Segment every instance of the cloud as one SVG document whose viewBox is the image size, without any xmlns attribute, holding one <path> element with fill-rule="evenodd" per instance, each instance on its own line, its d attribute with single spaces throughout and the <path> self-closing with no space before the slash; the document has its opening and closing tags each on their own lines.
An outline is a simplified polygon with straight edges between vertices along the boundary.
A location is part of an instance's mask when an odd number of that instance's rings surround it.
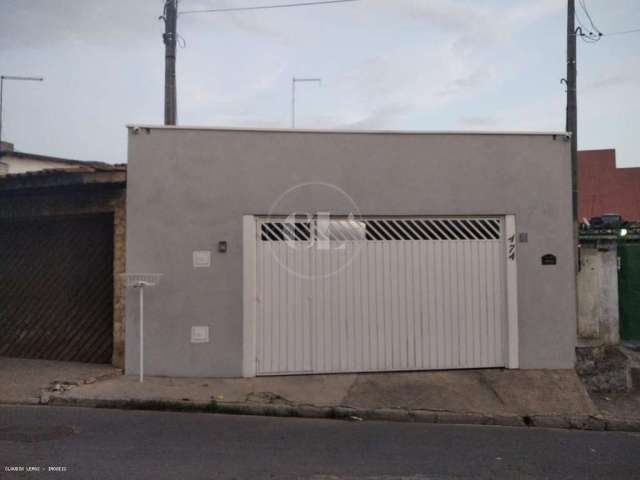
<svg viewBox="0 0 640 480">
<path fill-rule="evenodd" d="M 622 74 L 617 74 L 613 75 L 607 75 L 603 76 L 597 80 L 590 82 L 587 86 L 587 88 L 607 88 L 627 84 L 632 82 L 632 79 Z"/>
<path fill-rule="evenodd" d="M 494 85 L 505 71 L 498 54 L 489 59 L 486 52 L 494 48 L 494 53 L 505 48 L 511 35 L 525 24 L 529 24 L 557 11 L 562 5 L 557 1 L 513 2 L 506 8 L 501 4 L 439 0 L 426 1 L 420 0 L 371 0 L 366 2 L 366 8 L 340 11 L 339 19 L 351 15 L 353 39 L 366 34 L 359 29 L 366 29 L 367 38 L 383 38 L 359 50 L 360 54 L 369 51 L 375 52 L 351 62 L 334 78 L 326 78 L 340 68 L 338 64 L 321 73 L 327 80 L 323 86 L 323 98 L 332 100 L 330 109 L 318 102 L 305 116 L 305 125 L 319 127 L 340 126 L 352 128 L 384 128 L 402 121 L 416 113 L 432 112 L 475 95 Z M 406 20 L 414 23 L 413 29 L 423 29 L 427 23 L 427 35 L 423 44 L 410 43 L 411 37 L 384 41 L 384 34 Z M 299 32 L 300 49 L 313 55 L 316 48 L 332 49 L 335 45 L 331 38 L 316 40 L 314 36 Z M 295 34 L 302 23 L 285 22 L 279 26 Z M 281 76 L 273 74 L 271 88 L 284 80 Z M 253 92 L 245 92 L 250 98 L 254 98 Z M 320 16 L 327 11 L 318 9 Z M 267 18 L 264 23 L 269 24 L 272 20 Z"/>
<path fill-rule="evenodd" d="M 506 9 L 504 3 L 496 4 L 442 0 L 397 0 L 393 2 L 371 0 L 365 13 L 360 14 L 360 22 L 384 18 L 386 23 L 392 23 L 394 18 L 425 24 L 427 36 L 423 44 L 408 44 L 404 38 L 383 47 L 374 55 L 365 58 L 346 71 L 337 82 L 344 86 L 335 93 L 336 98 L 344 99 L 331 115 L 320 111 L 311 122 L 318 125 L 330 121 L 351 128 L 383 128 L 400 123 L 414 115 L 434 112 L 478 95 L 486 89 L 494 87 L 507 72 L 513 76 L 512 67 L 504 62 L 499 53 L 507 49 L 509 38 L 524 25 L 528 25 L 556 12 L 562 8 L 562 2 L 552 0 L 511 2 Z"/>
<path fill-rule="evenodd" d="M 478 116 L 460 116 L 457 123 L 464 127 L 474 128 L 489 127 L 494 128 L 502 123 L 500 119 L 493 116 L 483 116 L 478 115 Z"/>
<path fill-rule="evenodd" d="M 513 2 L 513 6 L 507 9 L 505 21 L 512 24 L 515 24 L 519 28 L 537 21 L 547 16 L 565 11 L 566 7 L 566 1 L 562 0 L 537 0 L 535 1 L 529 1 Z"/>
<path fill-rule="evenodd" d="M 279 21 L 283 19 L 283 14 L 278 15 L 268 11 L 249 11 L 245 12 L 211 12 L 180 14 L 178 20 L 178 29 L 184 35 L 195 36 L 207 31 L 220 31 L 249 34 L 262 37 L 271 41 L 284 42 L 292 38 L 288 34 L 288 29 L 283 29 Z M 231 8 L 238 5 L 228 0 L 220 0 L 214 3 L 206 0 L 192 0 L 186 5 L 180 5 L 179 10 L 190 11 Z M 242 6 L 253 6 L 250 2 Z M 283 9 L 285 19 L 287 14 Z"/>
<path fill-rule="evenodd" d="M 443 89 L 437 92 L 436 95 L 442 97 L 455 97 L 470 93 L 483 86 L 491 84 L 496 76 L 495 70 L 491 66 L 483 65 L 479 65 L 465 74 L 457 78 L 455 78 Z"/>
<path fill-rule="evenodd" d="M 56 43 L 84 43 L 114 47 L 133 42 L 152 34 L 160 35 L 163 27 L 158 17 L 162 12 L 162 1 L 151 0 L 127 2 L 117 2 L 113 0 L 66 0 L 62 1 L 40 0 L 2 0 L 0 7 L 0 41 L 4 48 L 36 48 L 42 46 L 49 46 Z"/>
<path fill-rule="evenodd" d="M 626 91 L 640 88 L 640 82 L 637 80 L 640 75 L 640 57 L 633 57 L 631 58 L 626 58 L 622 61 L 618 60 L 608 65 L 604 71 L 597 71 L 593 80 L 587 82 L 583 89 L 588 91 L 609 89 L 615 87 Z"/>
<path fill-rule="evenodd" d="M 383 18 L 387 21 L 394 18 L 420 23 L 438 32 L 455 35 L 454 45 L 462 50 L 475 50 L 488 47 L 487 43 L 494 44 L 506 41 L 513 33 L 548 16 L 562 11 L 566 6 L 565 0 L 514 0 L 493 2 L 489 1 L 435 0 L 371 0 L 366 11 L 367 20 Z"/>
<path fill-rule="evenodd" d="M 340 87 L 336 88 L 335 98 L 341 99 L 333 116 L 342 119 L 338 125 L 354 128 L 386 128 L 416 113 L 434 112 L 448 105 L 471 97 L 494 83 L 499 74 L 499 67 L 487 61 L 485 57 L 467 58 L 459 53 L 451 43 L 444 42 L 437 45 L 410 45 L 396 46 L 366 58 L 343 73 L 336 82 Z"/>
<path fill-rule="evenodd" d="M 205 110 L 237 112 L 244 114 L 250 113 L 251 107 L 256 105 L 259 97 L 268 93 L 276 82 L 281 79 L 285 67 L 283 62 L 268 56 L 264 56 L 251 63 L 251 68 L 238 68 L 227 77 L 215 76 L 216 70 L 214 66 L 205 66 L 199 71 L 188 71 L 181 77 L 184 92 L 180 97 L 181 103 L 180 108 L 191 113 L 195 113 L 199 110 Z M 243 89 L 233 88 L 234 85 L 243 85 Z M 261 73 L 256 76 L 256 70 Z"/>
</svg>

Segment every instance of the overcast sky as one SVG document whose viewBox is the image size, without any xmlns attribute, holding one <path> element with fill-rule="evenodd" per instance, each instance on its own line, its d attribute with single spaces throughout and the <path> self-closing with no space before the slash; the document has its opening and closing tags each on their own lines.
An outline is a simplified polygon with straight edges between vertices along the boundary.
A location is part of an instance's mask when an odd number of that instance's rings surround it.
<svg viewBox="0 0 640 480">
<path fill-rule="evenodd" d="M 322 85 L 299 84 L 297 118 L 298 127 L 424 130 L 564 130 L 565 91 L 559 80 L 565 76 L 566 28 L 566 0 L 361 0 L 353 3 L 249 12 L 179 16 L 178 29 L 187 46 L 178 50 L 178 120 L 184 125 L 285 127 L 289 126 L 291 76 L 322 76 Z M 43 75 L 44 83 L 5 82 L 3 140 L 14 142 L 17 150 L 41 154 L 114 163 L 126 162 L 126 124 L 161 124 L 163 120 L 163 23 L 158 20 L 164 0 L 1 0 L 0 5 L 0 73 L 4 75 Z M 597 44 L 578 43 L 579 148 L 617 148 L 619 166 L 640 166 L 640 34 L 605 36 Z M 603 33 L 640 28 L 640 2 L 636 0 L 585 0 L 594 21 Z M 290 3 L 294 0 L 181 0 L 180 9 Z"/>
</svg>

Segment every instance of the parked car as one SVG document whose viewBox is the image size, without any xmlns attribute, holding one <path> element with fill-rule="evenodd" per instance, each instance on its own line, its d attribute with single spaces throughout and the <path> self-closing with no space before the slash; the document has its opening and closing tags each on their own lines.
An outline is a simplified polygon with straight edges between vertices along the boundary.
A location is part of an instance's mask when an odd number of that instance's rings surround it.
<svg viewBox="0 0 640 480">
<path fill-rule="evenodd" d="M 590 228 L 597 229 L 614 229 L 626 226 L 629 222 L 624 221 L 621 215 L 609 213 L 598 216 L 589 218 L 589 224 Z"/>
</svg>

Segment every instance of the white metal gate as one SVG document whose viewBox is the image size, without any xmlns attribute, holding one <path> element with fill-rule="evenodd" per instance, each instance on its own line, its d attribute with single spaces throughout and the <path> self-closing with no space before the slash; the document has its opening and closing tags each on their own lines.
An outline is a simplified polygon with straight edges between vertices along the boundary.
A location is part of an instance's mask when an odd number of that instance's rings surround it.
<svg viewBox="0 0 640 480">
<path fill-rule="evenodd" d="M 507 365 L 507 309 L 505 268 L 508 255 L 504 217 L 415 217 L 381 218 L 367 217 L 360 219 L 313 218 L 291 222 L 281 218 L 257 218 L 255 228 L 255 335 L 253 339 L 255 355 L 255 373 L 259 375 L 334 372 L 352 372 L 497 367 Z"/>
</svg>

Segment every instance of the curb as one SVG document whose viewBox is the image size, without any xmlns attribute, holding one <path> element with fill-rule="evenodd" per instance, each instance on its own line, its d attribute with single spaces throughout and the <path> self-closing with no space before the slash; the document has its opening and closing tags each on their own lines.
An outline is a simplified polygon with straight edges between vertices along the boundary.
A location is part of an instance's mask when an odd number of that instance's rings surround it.
<svg viewBox="0 0 640 480">
<path fill-rule="evenodd" d="M 147 400 L 129 399 L 85 399 L 52 395 L 42 395 L 41 404 L 56 406 L 66 406 L 161 411 L 194 412 L 282 417 L 323 418 L 357 421 L 366 420 L 451 425 L 472 425 L 518 427 L 529 427 L 591 431 L 617 431 L 640 432 L 640 419 L 607 418 L 599 416 L 570 416 L 556 415 L 542 416 L 498 415 L 494 416 L 471 413 L 441 412 L 424 410 L 386 409 L 362 409 L 347 407 L 321 407 L 306 405 L 219 402 L 201 403 L 156 399 Z"/>
</svg>

